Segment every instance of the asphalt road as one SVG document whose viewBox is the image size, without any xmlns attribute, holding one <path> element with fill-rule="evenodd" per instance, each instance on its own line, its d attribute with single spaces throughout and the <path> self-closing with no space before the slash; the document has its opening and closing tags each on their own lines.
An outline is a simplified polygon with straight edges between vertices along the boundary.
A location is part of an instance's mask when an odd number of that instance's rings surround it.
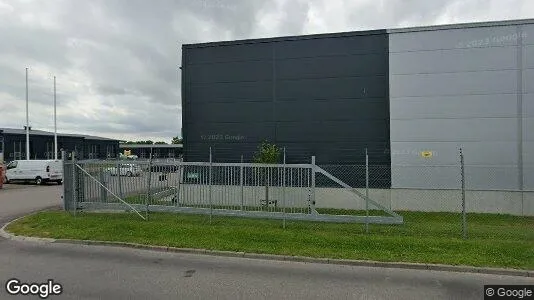
<svg viewBox="0 0 534 300">
<path fill-rule="evenodd" d="M 460 273 L 344 266 L 304 263 L 267 261 L 262 260 L 169 253 L 122 248 L 13 241 L 0 238 L 0 299 L 18 299 L 7 294 L 4 287 L 8 279 L 17 278 L 24 282 L 45 282 L 48 278 L 63 285 L 62 299 L 368 299 L 483 299 L 483 284 L 534 284 L 533 278 Z M 59 204 L 60 187 L 51 186 L 0 190 L 0 222 L 4 222 L 24 212 Z"/>
<path fill-rule="evenodd" d="M 54 206 L 61 206 L 61 196 L 62 186 L 54 184 L 39 186 L 31 184 L 5 184 L 1 190 L 0 188 L 0 224 L 3 224 L 16 217 L 35 211 Z"/>
</svg>

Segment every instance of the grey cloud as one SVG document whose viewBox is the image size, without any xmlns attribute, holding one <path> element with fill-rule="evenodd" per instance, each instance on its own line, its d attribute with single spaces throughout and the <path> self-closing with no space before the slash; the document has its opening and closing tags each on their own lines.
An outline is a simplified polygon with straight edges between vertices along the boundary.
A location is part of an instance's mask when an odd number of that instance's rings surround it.
<svg viewBox="0 0 534 300">
<path fill-rule="evenodd" d="M 97 86 L 97 90 L 100 94 L 105 95 L 125 95 L 130 93 L 125 89 L 126 88 L 108 85 L 102 84 L 104 85 L 99 85 Z"/>
<path fill-rule="evenodd" d="M 436 1 L 414 0 L 389 0 L 385 1 L 345 1 L 347 8 L 346 12 L 343 12 L 347 19 L 350 27 L 343 31 L 358 30 L 367 30 L 400 27 L 407 23 L 411 24 L 426 25 L 432 24 L 443 11 L 448 6 L 455 1 Z"/>
<path fill-rule="evenodd" d="M 288 1 L 283 4 L 281 9 L 286 13 L 285 17 L 280 25 L 280 29 L 284 31 L 286 35 L 297 35 L 302 33 L 308 18 L 308 13 L 310 6 L 309 2 L 305 1 Z"/>
</svg>

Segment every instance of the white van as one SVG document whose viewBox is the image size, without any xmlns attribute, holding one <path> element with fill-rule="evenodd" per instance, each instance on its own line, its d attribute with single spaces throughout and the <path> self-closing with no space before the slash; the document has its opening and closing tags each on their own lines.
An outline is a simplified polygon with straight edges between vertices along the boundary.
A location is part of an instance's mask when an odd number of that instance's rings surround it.
<svg viewBox="0 0 534 300">
<path fill-rule="evenodd" d="M 63 178 L 62 161 L 60 160 L 16 160 L 9 163 L 6 168 L 5 181 L 7 183 L 15 181 L 33 181 L 34 183 L 39 185 L 48 182 L 55 182 L 62 185 Z"/>
</svg>

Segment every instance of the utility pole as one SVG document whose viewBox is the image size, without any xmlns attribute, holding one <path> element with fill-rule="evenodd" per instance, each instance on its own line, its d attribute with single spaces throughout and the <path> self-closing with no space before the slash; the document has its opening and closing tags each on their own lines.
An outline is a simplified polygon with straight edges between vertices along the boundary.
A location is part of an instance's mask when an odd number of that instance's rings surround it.
<svg viewBox="0 0 534 300">
<path fill-rule="evenodd" d="M 29 131 L 30 130 L 29 123 L 29 116 L 28 101 L 29 103 L 28 96 L 28 69 L 26 66 L 26 160 L 30 160 L 30 150 Z"/>
<path fill-rule="evenodd" d="M 58 158 L 58 151 L 57 132 L 57 120 L 56 101 L 56 76 L 54 76 L 54 159 L 57 160 Z"/>
</svg>

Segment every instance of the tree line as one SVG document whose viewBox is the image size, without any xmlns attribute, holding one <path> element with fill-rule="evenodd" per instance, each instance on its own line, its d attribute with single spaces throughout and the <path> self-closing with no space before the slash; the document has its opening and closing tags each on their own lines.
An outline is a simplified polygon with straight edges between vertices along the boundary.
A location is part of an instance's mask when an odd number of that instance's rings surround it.
<svg viewBox="0 0 534 300">
<path fill-rule="evenodd" d="M 169 143 L 162 141 L 157 141 L 155 142 L 151 140 L 141 141 L 143 140 L 139 141 L 124 141 L 120 143 L 125 144 L 141 144 L 152 145 L 165 144 L 169 144 Z M 173 137 L 170 143 L 171 144 L 182 144 L 183 139 L 177 136 L 178 137 Z"/>
</svg>

